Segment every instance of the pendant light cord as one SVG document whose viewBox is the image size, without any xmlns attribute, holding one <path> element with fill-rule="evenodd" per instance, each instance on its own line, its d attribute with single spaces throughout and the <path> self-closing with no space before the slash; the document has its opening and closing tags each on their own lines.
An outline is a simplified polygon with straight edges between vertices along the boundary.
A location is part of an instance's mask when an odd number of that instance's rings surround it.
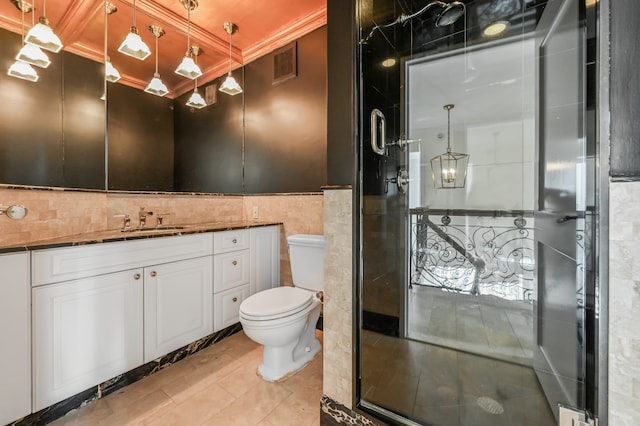
<svg viewBox="0 0 640 426">
<path fill-rule="evenodd" d="M 233 28 L 233 24 L 231 24 L 231 27 L 229 33 L 230 37 L 230 41 L 229 45 L 230 45 L 229 49 L 230 57 L 230 62 L 229 75 L 231 75 L 232 69 L 232 38 Z"/>
<path fill-rule="evenodd" d="M 133 25 L 135 28 L 136 24 L 136 0 L 133 0 Z"/>
<path fill-rule="evenodd" d="M 44 17 L 46 17 L 46 1 L 44 0 L 42 0 L 42 10 L 43 8 L 42 15 Z"/>
<path fill-rule="evenodd" d="M 448 124 L 447 143 L 447 153 L 449 153 L 451 152 L 450 143 L 450 112 L 451 108 L 447 108 L 448 114 Z"/>
<path fill-rule="evenodd" d="M 190 57 L 191 54 L 190 35 L 190 20 L 191 4 L 191 0 L 187 0 L 188 21 L 187 34 L 187 42 L 188 40 L 187 52 Z"/>
<path fill-rule="evenodd" d="M 155 69 L 155 73 L 158 74 L 158 53 L 159 55 L 158 48 L 158 42 L 159 36 L 155 34 L 153 35 L 156 35 L 156 46 Z"/>
<path fill-rule="evenodd" d="M 24 7 L 21 7 L 21 18 L 22 16 L 21 25 L 21 30 L 22 46 L 24 46 L 24 30 L 25 26 L 24 21 Z"/>
</svg>

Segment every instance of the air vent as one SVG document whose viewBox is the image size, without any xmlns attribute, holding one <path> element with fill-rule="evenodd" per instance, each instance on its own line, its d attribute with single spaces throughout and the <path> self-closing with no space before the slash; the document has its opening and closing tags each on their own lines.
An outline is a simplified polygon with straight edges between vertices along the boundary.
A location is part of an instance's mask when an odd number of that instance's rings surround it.
<svg viewBox="0 0 640 426">
<path fill-rule="evenodd" d="M 297 57 L 296 52 L 298 43 L 294 42 L 286 46 L 277 50 L 273 54 L 273 84 L 277 84 L 297 76 Z"/>
</svg>

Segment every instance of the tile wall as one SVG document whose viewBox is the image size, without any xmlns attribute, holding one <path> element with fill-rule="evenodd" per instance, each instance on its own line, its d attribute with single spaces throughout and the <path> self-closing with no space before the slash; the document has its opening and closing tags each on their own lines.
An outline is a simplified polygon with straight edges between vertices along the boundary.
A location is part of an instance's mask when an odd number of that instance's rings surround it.
<svg viewBox="0 0 640 426">
<path fill-rule="evenodd" d="M 611 183 L 610 188 L 609 296 L 609 425 L 630 426 L 640 424 L 640 326 L 640 261 L 637 257 L 640 253 L 640 182 Z"/>
<path fill-rule="evenodd" d="M 141 206 L 155 213 L 166 213 L 165 224 L 190 224 L 228 221 L 253 220 L 253 208 L 258 208 L 258 221 L 274 221 L 283 223 L 281 234 L 281 285 L 291 285 L 291 278 L 286 236 L 298 233 L 323 234 L 323 193 L 275 194 L 259 196 L 196 195 L 190 194 L 146 194 L 45 189 L 24 189 L 0 188 L 0 208 L 16 204 L 24 205 L 28 210 L 28 216 L 21 220 L 13 220 L 0 215 L 0 247 L 16 245 L 63 236 L 120 228 L 124 219 L 115 215 L 130 214 L 132 226 L 137 226 L 137 214 Z M 153 216 L 148 219 L 148 225 L 155 226 L 156 220 Z"/>
</svg>

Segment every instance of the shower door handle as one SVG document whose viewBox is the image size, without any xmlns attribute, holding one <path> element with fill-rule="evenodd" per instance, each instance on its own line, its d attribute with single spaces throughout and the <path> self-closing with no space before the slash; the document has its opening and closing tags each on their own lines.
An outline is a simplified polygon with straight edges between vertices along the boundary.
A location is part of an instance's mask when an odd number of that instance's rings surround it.
<svg viewBox="0 0 640 426">
<path fill-rule="evenodd" d="M 371 111 L 371 147 L 373 151 L 377 154 L 382 155 L 386 155 L 386 147 L 385 143 L 386 133 L 386 120 L 384 114 L 379 109 L 375 108 Z M 380 139 L 380 143 L 378 143 L 378 139 Z"/>
</svg>

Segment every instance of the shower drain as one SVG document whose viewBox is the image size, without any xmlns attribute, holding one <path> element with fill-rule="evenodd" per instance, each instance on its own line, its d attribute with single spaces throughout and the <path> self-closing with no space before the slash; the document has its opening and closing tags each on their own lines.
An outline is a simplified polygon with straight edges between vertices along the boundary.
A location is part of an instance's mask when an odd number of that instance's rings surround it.
<svg viewBox="0 0 640 426">
<path fill-rule="evenodd" d="M 477 403 L 480 408 L 489 413 L 496 415 L 502 414 L 504 413 L 504 409 L 500 403 L 493 399 L 488 397 L 480 397 L 477 399 Z"/>
</svg>

